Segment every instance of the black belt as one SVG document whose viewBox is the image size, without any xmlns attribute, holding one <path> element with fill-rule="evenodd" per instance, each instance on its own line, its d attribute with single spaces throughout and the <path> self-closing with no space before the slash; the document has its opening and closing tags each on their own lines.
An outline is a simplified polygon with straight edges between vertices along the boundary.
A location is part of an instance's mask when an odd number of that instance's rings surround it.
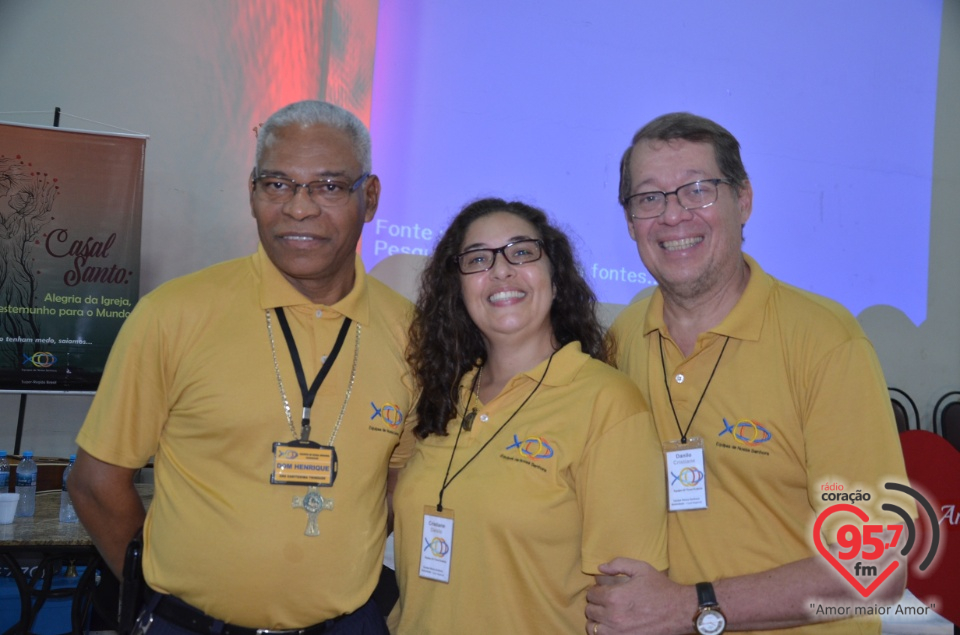
<svg viewBox="0 0 960 635">
<path fill-rule="evenodd" d="M 179 627 L 198 633 L 206 634 L 218 633 L 222 635 L 319 635 L 325 633 L 338 621 L 345 616 L 340 616 L 308 627 L 291 629 L 262 629 L 239 626 L 220 621 L 204 613 L 198 609 L 170 595 L 161 595 L 152 612 L 161 618 Z"/>
</svg>

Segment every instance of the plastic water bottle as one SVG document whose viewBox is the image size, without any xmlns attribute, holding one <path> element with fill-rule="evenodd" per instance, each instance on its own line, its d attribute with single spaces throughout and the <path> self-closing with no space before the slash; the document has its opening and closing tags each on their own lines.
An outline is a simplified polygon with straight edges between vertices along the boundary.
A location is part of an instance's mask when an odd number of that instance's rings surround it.
<svg viewBox="0 0 960 635">
<path fill-rule="evenodd" d="M 15 515 L 19 517 L 33 516 L 35 512 L 35 503 L 37 480 L 37 466 L 33 459 L 33 452 L 29 451 L 25 451 L 16 471 L 16 490 L 20 495 Z"/>
<path fill-rule="evenodd" d="M 67 480 L 76 459 L 76 455 L 70 455 L 70 461 L 63 474 L 61 495 L 59 517 L 60 523 L 74 523 L 78 522 L 78 518 L 68 491 Z"/>
<path fill-rule="evenodd" d="M 0 449 L 0 492 L 9 492 L 9 480 L 10 474 L 6 451 Z"/>
</svg>

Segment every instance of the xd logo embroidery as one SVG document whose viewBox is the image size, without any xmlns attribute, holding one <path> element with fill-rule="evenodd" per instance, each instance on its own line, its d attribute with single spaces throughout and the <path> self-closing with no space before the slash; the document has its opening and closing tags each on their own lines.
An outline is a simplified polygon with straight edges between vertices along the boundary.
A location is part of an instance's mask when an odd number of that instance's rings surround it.
<svg viewBox="0 0 960 635">
<path fill-rule="evenodd" d="M 884 526 L 879 524 L 868 524 L 869 516 L 865 511 L 850 503 L 839 503 L 826 508 L 818 516 L 813 528 L 813 541 L 819 553 L 865 598 L 880 586 L 901 564 L 896 560 L 891 561 L 880 571 L 877 563 L 888 549 L 896 547 L 906 526 L 908 539 L 899 554 L 906 557 L 912 549 L 915 539 L 915 529 L 913 521 L 909 514 L 899 507 L 888 503 L 882 505 L 883 510 L 896 513 L 903 520 L 903 524 L 886 524 L 886 530 L 894 534 L 888 543 L 879 535 L 884 531 Z M 931 504 L 920 494 L 910 487 L 894 483 L 886 483 L 884 488 L 905 493 L 917 500 L 931 519 L 931 539 L 929 551 L 919 567 L 920 572 L 926 570 L 936 554 L 939 542 L 939 525 Z M 840 513 L 852 513 L 863 523 L 861 528 L 853 524 L 845 524 L 837 531 L 836 542 L 840 549 L 837 557 L 824 545 L 821 536 L 821 529 L 825 521 L 831 516 Z M 870 494 L 859 495 L 859 491 L 854 494 L 823 494 L 823 500 L 869 500 Z M 873 580 L 865 585 L 860 578 Z M 848 569 L 852 562 L 853 573 Z"/>
</svg>

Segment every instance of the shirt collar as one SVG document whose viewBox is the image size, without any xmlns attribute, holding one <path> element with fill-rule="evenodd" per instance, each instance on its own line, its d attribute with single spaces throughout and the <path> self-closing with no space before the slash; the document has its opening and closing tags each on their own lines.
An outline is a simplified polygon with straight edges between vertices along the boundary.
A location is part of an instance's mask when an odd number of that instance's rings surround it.
<svg viewBox="0 0 960 635">
<path fill-rule="evenodd" d="M 743 257 L 751 272 L 746 288 L 734 307 L 720 323 L 708 332 L 743 340 L 758 340 L 763 325 L 762 315 L 773 287 L 773 279 L 765 273 L 757 262 L 744 252 Z M 643 332 L 645 336 L 655 331 L 667 332 L 663 316 L 663 292 L 657 287 L 650 300 L 650 304 L 645 314 Z"/>
<path fill-rule="evenodd" d="M 535 382 L 540 382 L 543 377 L 543 385 L 554 386 L 564 386 L 572 382 L 577 374 L 590 357 L 583 353 L 580 342 L 575 341 L 567 344 L 553 354 L 552 359 L 548 358 L 532 369 L 522 374 Z M 549 372 L 544 376 L 548 363 L 550 364 Z"/>
<path fill-rule="evenodd" d="M 290 283 L 277 268 L 266 253 L 262 245 L 258 245 L 257 253 L 253 256 L 254 266 L 259 274 L 259 293 L 261 308 L 292 307 L 300 306 L 322 311 L 324 316 L 334 317 L 343 315 L 363 325 L 368 325 L 370 313 L 365 270 L 360 255 L 355 255 L 355 281 L 352 289 L 345 297 L 332 305 L 326 305 L 313 303 L 295 288 Z"/>
<path fill-rule="evenodd" d="M 576 341 L 567 344 L 553 354 L 552 358 L 545 359 L 535 367 L 512 378 L 504 391 L 518 382 L 524 382 L 528 379 L 536 383 L 543 379 L 543 384 L 550 386 L 564 386 L 571 383 L 589 358 L 587 354 L 583 353 L 580 342 Z M 472 389 L 475 376 L 477 371 L 475 369 L 466 373 L 461 381 L 461 390 L 467 392 Z M 544 376 L 548 362 L 550 363 L 549 372 Z"/>
</svg>

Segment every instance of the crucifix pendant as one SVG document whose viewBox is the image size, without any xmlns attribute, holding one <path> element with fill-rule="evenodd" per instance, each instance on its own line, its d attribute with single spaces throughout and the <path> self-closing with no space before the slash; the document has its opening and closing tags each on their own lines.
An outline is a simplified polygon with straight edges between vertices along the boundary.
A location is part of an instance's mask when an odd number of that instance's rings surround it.
<svg viewBox="0 0 960 635">
<path fill-rule="evenodd" d="M 304 535 L 309 536 L 318 536 L 320 535 L 317 519 L 319 512 L 325 510 L 332 510 L 334 503 L 332 498 L 326 498 L 321 495 L 318 487 L 314 485 L 310 485 L 306 494 L 302 497 L 298 496 L 293 497 L 292 508 L 302 508 L 308 513 L 308 522 Z"/>
</svg>

